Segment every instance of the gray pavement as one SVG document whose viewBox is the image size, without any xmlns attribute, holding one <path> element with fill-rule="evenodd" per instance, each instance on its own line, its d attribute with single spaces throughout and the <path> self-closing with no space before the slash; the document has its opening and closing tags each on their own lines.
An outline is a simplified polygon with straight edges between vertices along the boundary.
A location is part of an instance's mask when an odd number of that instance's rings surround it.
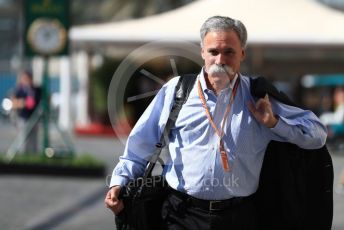
<svg viewBox="0 0 344 230">
<path fill-rule="evenodd" d="M 1 229 L 10 230 L 15 230 L 22 229 L 26 230 L 41 229 L 55 229 L 64 230 L 83 229 L 88 230 L 97 229 L 115 229 L 112 213 L 104 207 L 103 200 L 105 194 L 107 190 L 106 182 L 106 178 L 95 179 L 46 176 L 10 175 L 0 175 L 0 219 Z M 112 170 L 124 148 L 122 142 L 114 138 L 86 137 L 72 137 L 78 154 L 90 153 L 102 160 L 106 162 L 108 169 L 108 175 Z M 340 191 L 334 193 L 334 211 L 333 230 L 344 230 L 344 191 Z M 16 134 L 15 129 L 11 125 L 0 122 L 0 152 L 5 152 L 10 145 Z M 337 187 L 340 171 L 344 169 L 344 152 L 338 151 L 333 151 L 332 154 L 335 171 L 335 188 Z"/>
<path fill-rule="evenodd" d="M 104 207 L 103 200 L 107 190 L 107 185 L 106 178 L 84 178 L 66 177 L 22 175 L 0 175 L 0 221 L 1 225 L 0 229 L 11 230 L 57 229 L 61 230 L 82 229 L 88 230 L 89 229 L 115 229 L 113 217 L 112 213 Z M 111 174 L 112 169 L 124 148 L 122 142 L 113 138 L 85 137 L 73 137 L 77 154 L 90 153 L 107 164 L 108 174 Z M 16 135 L 16 131 L 12 125 L 0 122 L 0 153 L 6 152 Z M 52 133 L 52 139 L 56 138 L 57 134 Z"/>
</svg>

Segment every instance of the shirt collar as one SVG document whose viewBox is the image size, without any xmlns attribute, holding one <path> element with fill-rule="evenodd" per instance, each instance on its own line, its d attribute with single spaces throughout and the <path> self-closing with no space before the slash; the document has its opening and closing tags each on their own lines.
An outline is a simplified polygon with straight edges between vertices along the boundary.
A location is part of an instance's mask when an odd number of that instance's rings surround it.
<svg viewBox="0 0 344 230">
<path fill-rule="evenodd" d="M 208 88 L 205 80 L 204 67 L 203 67 L 200 74 L 199 73 L 199 77 L 201 85 L 201 86 L 204 92 L 209 92 L 209 89 Z M 233 89 L 236 81 L 237 81 L 239 74 L 238 76 L 237 72 L 234 78 L 230 83 L 229 86 L 224 89 L 225 90 L 227 90 L 229 87 L 232 91 Z"/>
<path fill-rule="evenodd" d="M 238 73 L 236 73 L 233 80 L 230 82 L 229 88 L 232 90 L 233 90 L 235 84 L 238 78 Z"/>
</svg>

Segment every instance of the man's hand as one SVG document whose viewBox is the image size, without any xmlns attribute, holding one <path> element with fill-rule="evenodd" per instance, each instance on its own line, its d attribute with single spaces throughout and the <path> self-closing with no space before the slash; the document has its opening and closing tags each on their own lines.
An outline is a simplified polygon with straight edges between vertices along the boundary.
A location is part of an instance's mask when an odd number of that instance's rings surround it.
<svg viewBox="0 0 344 230">
<path fill-rule="evenodd" d="M 122 211 L 124 207 L 123 201 L 118 199 L 119 194 L 121 187 L 119 186 L 113 186 L 115 187 L 111 187 L 109 191 L 107 193 L 104 201 L 107 208 L 109 208 L 116 215 Z"/>
<path fill-rule="evenodd" d="M 16 98 L 14 97 L 11 98 L 11 99 L 13 107 L 13 109 L 23 109 L 25 106 L 25 100 Z"/>
<path fill-rule="evenodd" d="M 277 124 L 278 120 L 273 113 L 271 103 L 270 103 L 268 95 L 266 93 L 265 97 L 258 100 L 255 105 L 251 102 L 248 102 L 247 106 L 250 111 L 253 115 L 257 121 L 269 128 L 273 128 Z"/>
</svg>

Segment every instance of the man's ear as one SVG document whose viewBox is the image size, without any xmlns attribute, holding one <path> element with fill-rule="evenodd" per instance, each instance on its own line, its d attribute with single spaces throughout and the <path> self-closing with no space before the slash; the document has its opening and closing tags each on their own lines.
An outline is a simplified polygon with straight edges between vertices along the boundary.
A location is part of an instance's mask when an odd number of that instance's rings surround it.
<svg viewBox="0 0 344 230">
<path fill-rule="evenodd" d="M 201 47 L 201 55 L 203 60 L 205 60 L 205 51 L 203 47 Z"/>
<path fill-rule="evenodd" d="M 242 53 L 241 60 L 242 61 L 245 59 L 246 55 L 246 51 L 243 47 L 242 49 Z"/>
</svg>

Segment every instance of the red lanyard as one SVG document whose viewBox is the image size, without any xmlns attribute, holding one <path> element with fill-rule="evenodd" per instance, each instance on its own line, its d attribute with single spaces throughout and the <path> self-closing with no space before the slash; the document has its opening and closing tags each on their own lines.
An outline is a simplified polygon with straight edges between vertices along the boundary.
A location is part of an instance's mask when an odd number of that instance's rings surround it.
<svg viewBox="0 0 344 230">
<path fill-rule="evenodd" d="M 239 75 L 238 77 L 233 88 L 233 90 L 224 115 L 221 126 L 221 130 L 219 130 L 214 121 L 206 104 L 206 100 L 205 100 L 200 81 L 198 78 L 198 93 L 201 100 L 201 102 L 205 110 L 206 114 L 207 117 L 211 125 L 220 139 L 219 144 L 220 153 L 223 167 L 224 171 L 228 172 L 230 170 L 227 153 L 226 152 L 224 146 L 223 140 L 224 130 L 225 123 L 227 119 L 226 119 L 231 109 L 232 104 L 234 100 L 240 80 Z"/>
</svg>

